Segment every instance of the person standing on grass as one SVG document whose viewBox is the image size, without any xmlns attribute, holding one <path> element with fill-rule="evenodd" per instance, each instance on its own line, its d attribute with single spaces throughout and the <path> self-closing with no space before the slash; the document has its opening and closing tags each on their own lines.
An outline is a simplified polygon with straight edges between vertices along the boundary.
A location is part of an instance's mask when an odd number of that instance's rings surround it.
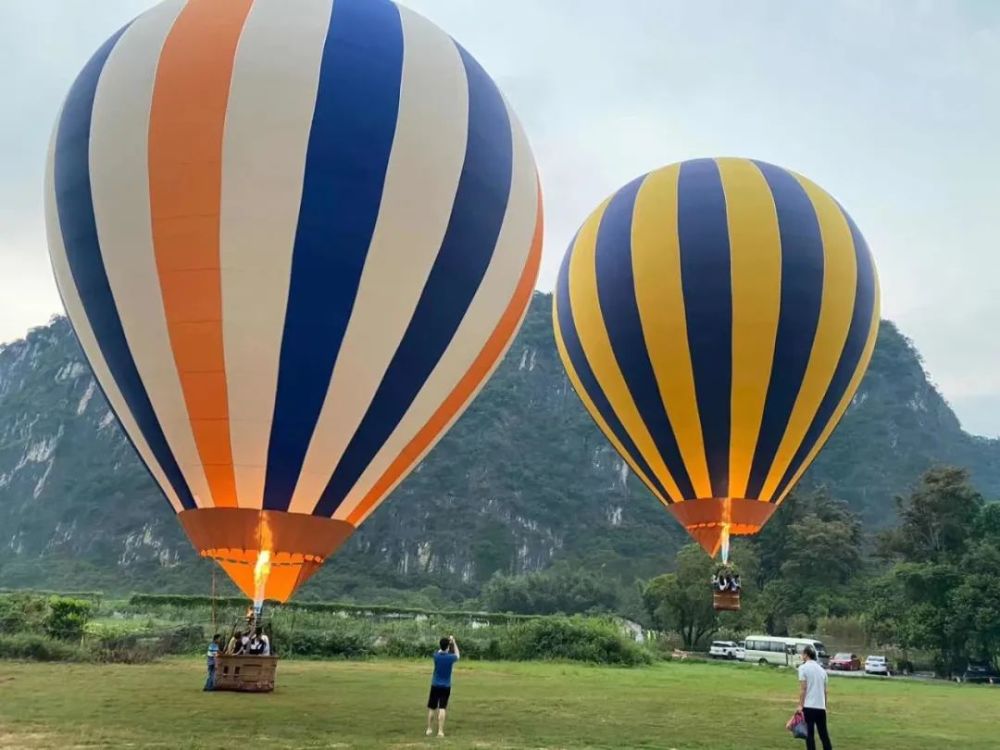
<svg viewBox="0 0 1000 750">
<path fill-rule="evenodd" d="M 440 639 L 439 649 L 434 655 L 434 668 L 428 702 L 428 710 L 426 736 L 431 736 L 433 732 L 433 722 L 436 712 L 438 726 L 437 737 L 444 737 L 444 729 L 448 702 L 450 697 L 453 666 L 460 656 L 458 647 L 454 636 Z"/>
<path fill-rule="evenodd" d="M 216 661 L 216 657 L 220 652 L 222 640 L 222 635 L 217 633 L 213 637 L 212 641 L 209 645 L 206 655 L 207 661 L 207 679 L 204 687 L 204 691 L 210 691 L 214 690 L 215 683 Z"/>
<path fill-rule="evenodd" d="M 802 654 L 802 663 L 798 670 L 798 678 L 800 683 L 799 710 L 803 713 L 807 726 L 806 749 L 816 750 L 814 734 L 817 730 L 824 750 L 833 750 L 827 727 L 827 683 L 828 677 L 825 671 L 816 661 L 816 650 L 811 646 L 806 646 Z"/>
</svg>

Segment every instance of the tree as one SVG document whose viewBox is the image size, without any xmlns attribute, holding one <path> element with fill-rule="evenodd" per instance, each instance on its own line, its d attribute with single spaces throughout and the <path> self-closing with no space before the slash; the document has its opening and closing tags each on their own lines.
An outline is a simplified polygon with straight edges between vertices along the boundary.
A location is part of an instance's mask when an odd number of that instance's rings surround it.
<svg viewBox="0 0 1000 750">
<path fill-rule="evenodd" d="M 963 554 L 983 504 L 983 497 L 970 485 L 967 470 L 951 467 L 937 467 L 925 473 L 919 486 L 906 498 L 896 498 L 900 524 L 897 528 L 883 534 L 880 539 L 879 550 L 883 557 L 911 562 L 934 562 L 955 561 Z"/>
<path fill-rule="evenodd" d="M 484 587 L 481 598 L 485 608 L 491 611 L 525 614 L 573 614 L 589 612 L 617 612 L 619 602 L 618 585 L 612 581 L 582 570 L 560 566 L 551 570 L 519 576 L 494 575 Z"/>
<path fill-rule="evenodd" d="M 717 565 L 697 544 L 688 544 L 679 551 L 676 559 L 677 571 L 653 578 L 644 590 L 643 600 L 656 628 L 678 632 L 685 648 L 693 648 L 715 633 L 721 625 L 740 628 L 746 618 L 744 613 L 727 613 L 722 617 L 714 609 L 710 583 L 712 574 Z M 733 543 L 732 557 L 745 583 L 742 594 L 744 599 L 748 596 L 752 599 L 754 591 L 752 583 L 757 574 L 758 562 L 755 552 L 745 543 Z"/>
<path fill-rule="evenodd" d="M 769 632 L 776 635 L 787 634 L 792 622 L 798 630 L 805 624 L 810 629 L 815 628 L 819 616 L 848 614 L 853 608 L 851 586 L 864 567 L 862 526 L 858 517 L 842 502 L 833 498 L 824 488 L 791 495 L 753 543 L 760 557 L 760 572 L 757 578 L 762 590 L 752 606 L 753 618 Z"/>
<path fill-rule="evenodd" d="M 865 617 L 867 631 L 874 642 L 927 651 L 933 655 L 936 673 L 943 676 L 962 670 L 969 659 L 997 662 L 1000 657 L 1000 546 L 995 522 L 998 518 L 997 506 L 983 506 L 968 524 L 967 537 L 961 540 L 966 552 L 960 559 L 952 559 L 961 537 L 953 530 L 951 554 L 939 553 L 944 560 L 900 562 L 870 585 Z"/>
<path fill-rule="evenodd" d="M 953 637 L 964 645 L 965 652 L 973 659 L 992 662 L 995 666 L 1000 660 L 1000 549 L 991 541 L 981 541 L 971 548 L 963 560 L 962 569 L 965 574 L 961 583 L 949 594 L 950 612 L 950 630 Z"/>
<path fill-rule="evenodd" d="M 93 606 L 89 601 L 56 596 L 49 599 L 49 612 L 45 622 L 46 630 L 51 637 L 68 640 L 77 640 L 83 636 L 84 629 L 93 611 Z"/>
</svg>

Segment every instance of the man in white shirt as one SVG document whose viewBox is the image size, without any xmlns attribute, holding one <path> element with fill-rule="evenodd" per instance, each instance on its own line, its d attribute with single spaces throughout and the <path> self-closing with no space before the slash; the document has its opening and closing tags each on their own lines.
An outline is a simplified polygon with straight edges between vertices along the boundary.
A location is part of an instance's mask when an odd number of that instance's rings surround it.
<svg viewBox="0 0 1000 750">
<path fill-rule="evenodd" d="M 802 654 L 803 663 L 798 669 L 798 677 L 800 684 L 799 709 L 804 715 L 808 731 L 806 742 L 806 750 L 816 750 L 814 734 L 817 730 L 824 750 L 833 750 L 827 729 L 827 673 L 816 661 L 816 650 L 811 646 L 806 646 Z"/>
</svg>

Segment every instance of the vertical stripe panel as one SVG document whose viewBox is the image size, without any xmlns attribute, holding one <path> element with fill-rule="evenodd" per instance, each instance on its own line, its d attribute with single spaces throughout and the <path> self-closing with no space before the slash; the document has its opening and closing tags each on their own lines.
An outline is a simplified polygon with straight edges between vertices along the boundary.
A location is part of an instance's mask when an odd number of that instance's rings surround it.
<svg viewBox="0 0 1000 750">
<path fill-rule="evenodd" d="M 161 52 L 152 100 L 149 130 L 149 174 L 154 246 L 170 340 L 196 442 L 215 507 L 237 506 L 229 431 L 227 386 L 222 335 L 221 267 L 219 243 L 223 137 L 234 55 L 252 0 L 231 0 L 223 4 L 210 0 L 190 0 L 178 16 Z"/>
<path fill-rule="evenodd" d="M 274 412 L 279 360 L 291 272 L 292 254 L 301 203 L 306 154 L 333 0 L 297 0 L 293 13 L 285 0 L 255 0 L 242 34 L 235 60 L 224 135 L 220 231 L 220 251 L 224 344 L 230 433 L 237 494 L 241 507 L 262 507 L 269 440 Z"/>
<path fill-rule="evenodd" d="M 854 304 L 857 269 L 850 230 L 836 202 L 812 182 L 796 176 L 812 203 L 818 221 L 824 256 L 824 266 L 820 313 L 811 353 L 795 404 L 761 492 L 760 500 L 772 500 L 779 481 L 785 474 L 794 454 L 799 447 L 830 385 L 842 353 L 851 323 Z"/>
<path fill-rule="evenodd" d="M 593 420 L 634 472 L 661 503 L 668 504 L 672 501 L 665 489 L 653 473 L 614 411 L 590 367 L 580 342 L 571 306 L 569 287 L 569 263 L 576 244 L 575 238 L 562 264 L 553 297 L 553 314 L 556 343 L 570 381 Z M 602 213 L 603 206 L 594 213 Z"/>
<path fill-rule="evenodd" d="M 398 426 L 386 440 L 338 507 L 334 517 L 360 521 L 402 480 L 408 470 L 430 450 L 483 385 L 509 345 L 526 311 L 537 274 L 536 245 L 540 244 L 541 207 L 537 172 L 526 136 L 512 113 L 508 110 L 512 131 L 512 176 L 506 212 L 488 269 L 454 336 Z"/>
<path fill-rule="evenodd" d="M 302 195 L 292 259 L 292 271 L 280 359 L 275 409 L 268 449 L 268 461 L 263 507 L 280 510 L 288 507 L 320 413 L 356 297 L 376 223 L 398 115 L 403 44 L 399 12 L 392 3 L 363 0 L 335 0 L 321 65 L 318 91 L 307 152 Z"/>
<path fill-rule="evenodd" d="M 731 257 L 727 225 L 725 196 L 718 167 L 710 158 L 685 161 L 680 168 L 677 207 L 681 273 L 686 314 L 687 331 L 698 404 L 704 438 L 706 459 L 712 483 L 713 498 L 728 497 L 731 403 L 732 336 Z"/>
<path fill-rule="evenodd" d="M 675 484 L 682 499 L 694 498 L 695 494 L 664 406 L 647 349 L 636 297 L 636 286 L 633 270 L 633 255 L 646 252 L 646 248 L 633 243 L 632 225 L 637 195 L 643 182 L 640 178 L 625 186 L 614 195 L 605 211 L 598 230 L 595 253 L 596 278 L 598 301 L 614 355 L 643 423 L 653 439 L 658 454 Z"/>
<path fill-rule="evenodd" d="M 314 515 L 331 516 L 402 419 L 453 338 L 489 267 L 506 213 L 512 180 L 513 161 L 511 124 L 500 92 L 475 60 L 459 46 L 468 84 L 469 106 L 467 149 L 451 216 L 439 252 L 406 331 L 367 410 L 314 510 Z"/>
<path fill-rule="evenodd" d="M 780 311 L 781 259 L 778 221 L 773 198 L 761 172 L 752 162 L 742 159 L 717 159 L 726 199 L 727 219 L 731 253 L 732 315 L 732 380 L 729 497 L 745 498 L 753 456 L 758 439 L 771 372 Z"/>
<path fill-rule="evenodd" d="M 754 456 L 747 492 L 747 498 L 758 499 L 783 435 L 805 374 L 815 337 L 820 314 L 824 270 L 823 245 L 816 213 L 808 196 L 794 176 L 784 170 L 762 162 L 755 162 L 767 181 L 773 196 L 778 218 L 782 257 L 781 307 L 772 370 L 759 438 Z"/>
<path fill-rule="evenodd" d="M 53 272 L 64 308 L 72 321 L 74 331 L 98 383 L 130 442 L 154 479 L 160 487 L 174 512 L 181 512 L 184 508 L 176 492 L 166 476 L 130 411 L 127 403 L 112 375 L 88 320 L 70 271 L 59 223 L 54 184 L 54 150 L 56 130 L 54 130 L 50 146 L 45 181 L 45 212 L 48 243 Z"/>
<path fill-rule="evenodd" d="M 878 278 L 873 259 L 865 240 L 849 215 L 840 209 L 850 229 L 857 273 L 852 318 L 846 341 L 831 382 L 806 434 L 774 495 L 780 503 L 806 470 L 829 437 L 849 405 L 868 366 L 876 342 L 880 319 Z"/>
<path fill-rule="evenodd" d="M 338 510 L 337 518 L 344 514 L 343 518 L 357 527 L 402 480 L 413 466 L 417 465 L 460 416 L 464 410 L 476 397 L 502 360 L 528 312 L 540 265 L 543 227 L 541 194 L 538 190 L 535 227 L 528 257 L 514 293 L 490 337 L 460 381 L 420 430 L 404 448 L 359 503 L 346 513 L 345 502 Z"/>
<path fill-rule="evenodd" d="M 103 66 L 125 29 L 108 39 L 89 61 L 70 90 L 59 121 L 54 144 L 50 228 L 54 267 L 67 308 L 81 337 L 81 343 L 109 397 L 114 397 L 116 387 L 124 403 L 112 401 L 130 436 L 170 499 L 184 508 L 195 508 L 195 501 L 166 441 L 130 352 L 119 315 L 114 302 L 100 250 L 90 180 L 89 143 L 94 98 Z M 151 462 L 143 449 L 144 441 L 153 457 Z"/>
<path fill-rule="evenodd" d="M 595 254 L 598 231 L 610 201 L 590 216 L 581 229 L 569 257 L 568 277 L 569 297 L 576 331 L 581 345 L 594 376 L 613 410 L 659 484 L 663 486 L 672 501 L 681 501 L 683 496 L 663 461 L 634 401 L 614 355 L 598 297 Z"/>
<path fill-rule="evenodd" d="M 147 154 L 151 99 L 160 51 L 184 1 L 172 0 L 158 5 L 134 21 L 109 56 L 96 91 L 90 137 L 91 183 L 101 254 L 128 346 L 165 438 L 199 506 L 211 504 L 211 496 L 194 438 L 172 351 L 153 249 L 148 163 L 144 158 L 120 158 L 124 154 Z"/>
<path fill-rule="evenodd" d="M 649 354 L 662 400 L 695 494 L 684 499 L 713 497 L 698 407 L 688 339 L 681 276 L 680 253 L 677 218 L 679 164 L 647 174 L 637 195 L 632 221 L 632 259 L 636 302 L 641 321 L 644 345 Z"/>
<path fill-rule="evenodd" d="M 371 402 L 409 324 L 440 249 L 448 225 L 466 153 L 469 109 L 468 85 L 462 59 L 450 38 L 423 18 L 400 7 L 403 38 L 402 79 L 398 119 L 378 217 L 360 280 L 358 295 L 290 506 L 294 512 L 311 513 Z"/>
</svg>

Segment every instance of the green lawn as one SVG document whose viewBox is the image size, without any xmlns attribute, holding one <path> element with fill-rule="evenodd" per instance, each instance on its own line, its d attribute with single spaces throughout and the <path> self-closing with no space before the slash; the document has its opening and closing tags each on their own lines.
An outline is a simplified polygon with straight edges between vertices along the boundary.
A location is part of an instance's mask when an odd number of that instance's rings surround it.
<svg viewBox="0 0 1000 750">
<path fill-rule="evenodd" d="M 146 666 L 102 666 L 0 662 L 0 748 L 26 750 L 41 748 L 246 748 L 251 741 L 258 748 L 415 748 L 436 746 L 458 748 L 582 748 L 735 749 L 802 748 L 783 729 L 793 707 L 797 684 L 793 672 L 729 664 L 665 664 L 634 670 L 544 663 L 461 663 L 457 669 L 446 740 L 423 738 L 429 664 L 403 661 L 341 662 L 283 662 L 279 667 L 278 689 L 272 694 L 202 693 L 202 661 L 185 659 Z M 996 709 L 1000 702 L 999 688 L 834 677 L 831 681 L 831 733 L 836 747 L 919 750 L 997 748 Z"/>
</svg>

